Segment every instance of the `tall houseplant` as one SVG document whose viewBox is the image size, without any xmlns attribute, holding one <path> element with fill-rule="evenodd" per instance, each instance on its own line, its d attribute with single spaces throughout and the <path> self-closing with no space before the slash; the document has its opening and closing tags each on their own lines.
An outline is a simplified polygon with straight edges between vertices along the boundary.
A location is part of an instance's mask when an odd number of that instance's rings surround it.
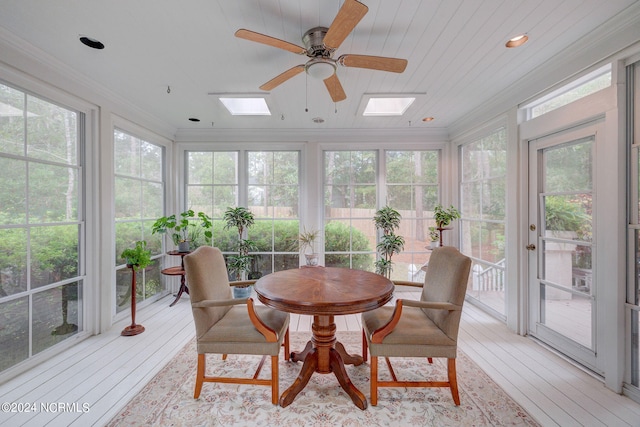
<svg viewBox="0 0 640 427">
<path fill-rule="evenodd" d="M 135 320 L 136 308 L 136 278 L 137 272 L 145 269 L 151 262 L 151 252 L 146 248 L 147 244 L 145 240 L 135 242 L 135 247 L 126 249 L 121 253 L 121 257 L 125 260 L 127 267 L 131 269 L 132 276 L 131 291 L 131 325 L 124 328 L 120 335 L 125 336 L 133 336 L 141 333 L 145 331 L 145 329 L 142 325 L 136 324 Z"/>
<path fill-rule="evenodd" d="M 460 212 L 452 205 L 448 208 L 444 208 L 441 204 L 437 204 L 434 209 L 434 219 L 436 223 L 436 228 L 440 233 L 440 246 L 444 245 L 443 244 L 442 237 L 442 231 L 446 229 L 450 225 L 453 220 L 461 217 Z"/>
<path fill-rule="evenodd" d="M 403 250 L 405 242 L 403 237 L 395 234 L 395 231 L 399 228 L 401 220 L 401 216 L 399 212 L 388 206 L 385 206 L 377 211 L 373 219 L 376 228 L 382 231 L 382 235 L 379 242 L 376 246 L 379 256 L 375 263 L 376 273 L 381 274 L 389 279 L 393 268 L 392 256 L 399 253 Z"/>
<path fill-rule="evenodd" d="M 158 218 L 152 226 L 152 233 L 169 233 L 173 242 L 178 248 L 179 252 L 187 252 L 192 249 L 192 246 L 202 232 L 207 243 L 210 243 L 212 236 L 212 222 L 210 217 L 202 212 L 195 213 L 192 209 L 179 213 L 179 218 L 175 214 Z"/>
<path fill-rule="evenodd" d="M 241 281 L 246 280 L 246 274 L 251 271 L 252 256 L 248 255 L 250 251 L 255 250 L 255 243 L 249 239 L 244 238 L 246 231 L 255 223 L 254 215 L 250 210 L 244 207 L 235 207 L 237 208 L 228 207 L 223 216 L 225 223 L 224 229 L 236 229 L 238 238 L 236 246 L 237 254 L 231 255 L 227 257 L 227 266 L 231 274 L 235 276 L 236 281 Z M 238 296 L 239 292 L 237 285 L 234 289 L 234 294 Z M 246 285 L 246 291 L 250 292 L 250 288 Z"/>
</svg>

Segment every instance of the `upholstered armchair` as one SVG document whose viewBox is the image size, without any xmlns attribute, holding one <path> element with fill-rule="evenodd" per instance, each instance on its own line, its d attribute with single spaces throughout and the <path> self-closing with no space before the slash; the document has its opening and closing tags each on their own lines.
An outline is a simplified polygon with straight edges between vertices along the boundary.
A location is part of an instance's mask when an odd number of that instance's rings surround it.
<svg viewBox="0 0 640 427">
<path fill-rule="evenodd" d="M 222 253 L 218 248 L 203 246 L 183 258 L 196 330 L 198 360 L 194 398 L 198 398 L 204 382 L 234 383 L 272 386 L 272 403 L 277 405 L 279 393 L 279 382 L 278 359 L 280 348 L 284 344 L 284 360 L 289 357 L 289 314 L 277 311 L 264 306 L 255 306 L 252 298 L 242 299 L 233 299 L 226 266 Z M 228 354 L 243 354 L 264 355 L 253 378 L 209 377 L 205 375 L 205 357 L 207 353 L 222 354 L 224 360 Z M 267 356 L 271 356 L 271 379 L 257 379 Z"/>
<path fill-rule="evenodd" d="M 397 299 L 395 306 L 385 306 L 362 314 L 363 336 L 363 356 L 367 361 L 367 352 L 371 355 L 370 369 L 371 405 L 377 405 L 379 387 L 449 387 L 456 405 L 460 405 L 456 372 L 457 340 L 462 310 L 471 264 L 471 260 L 452 247 L 442 247 L 434 249 L 428 264 L 420 300 Z M 389 359 L 391 357 L 425 357 L 431 363 L 434 357 L 448 358 L 448 381 L 402 381 L 398 380 Z M 378 381 L 378 357 L 385 357 L 392 379 L 389 381 Z"/>
</svg>

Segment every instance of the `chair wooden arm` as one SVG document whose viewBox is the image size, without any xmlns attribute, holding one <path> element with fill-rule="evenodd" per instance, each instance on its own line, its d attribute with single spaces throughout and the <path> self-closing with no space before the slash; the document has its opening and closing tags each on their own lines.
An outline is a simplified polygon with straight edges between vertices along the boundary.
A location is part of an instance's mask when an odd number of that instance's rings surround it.
<svg viewBox="0 0 640 427">
<path fill-rule="evenodd" d="M 246 300 L 249 317 L 251 321 L 257 330 L 266 338 L 267 342 L 277 342 L 277 336 L 276 332 L 261 321 L 257 314 L 255 310 L 255 306 L 252 298 L 249 298 Z"/>
<path fill-rule="evenodd" d="M 277 335 L 275 331 L 262 322 L 256 312 L 254 303 L 252 298 L 248 298 L 246 299 L 237 299 L 215 300 L 204 300 L 196 303 L 192 303 L 192 307 L 200 308 L 213 307 L 247 304 L 248 315 L 255 328 L 266 338 L 267 342 L 277 342 Z"/>
<path fill-rule="evenodd" d="M 245 287 L 250 285 L 254 285 L 256 282 L 256 280 L 246 280 L 242 281 L 233 281 L 229 282 L 229 286 L 236 287 Z"/>
<path fill-rule="evenodd" d="M 391 318 L 385 325 L 379 328 L 373 332 L 371 338 L 371 342 L 376 343 L 382 343 L 383 339 L 390 333 L 391 333 L 399 321 L 401 316 L 402 311 L 403 299 L 397 299 L 395 309 Z"/>
<path fill-rule="evenodd" d="M 386 336 L 391 333 L 401 318 L 402 310 L 403 305 L 420 308 L 437 309 L 452 311 L 458 311 L 462 309 L 462 307 L 448 302 L 431 302 L 402 299 L 397 299 L 395 309 L 391 318 L 387 323 L 372 333 L 371 342 L 376 343 L 381 343 Z"/>
<path fill-rule="evenodd" d="M 213 307 L 228 306 L 242 304 L 246 304 L 248 300 L 244 299 L 227 299 L 223 300 L 203 300 L 198 302 L 192 303 L 192 307 L 199 308 Z"/>
<path fill-rule="evenodd" d="M 409 306 L 421 308 L 432 309 L 438 309 L 452 311 L 458 311 L 463 310 L 461 306 L 446 302 L 425 301 L 411 300 L 404 300 L 404 305 Z"/>
<path fill-rule="evenodd" d="M 409 281 L 399 280 L 393 280 L 394 285 L 399 286 L 404 286 L 417 287 L 422 288 L 424 285 L 424 283 L 420 282 Z"/>
</svg>

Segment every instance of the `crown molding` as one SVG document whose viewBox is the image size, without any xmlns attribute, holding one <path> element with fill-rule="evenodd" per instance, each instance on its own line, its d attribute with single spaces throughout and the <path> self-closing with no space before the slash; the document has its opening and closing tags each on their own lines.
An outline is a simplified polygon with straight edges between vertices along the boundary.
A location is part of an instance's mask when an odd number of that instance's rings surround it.
<svg viewBox="0 0 640 427">
<path fill-rule="evenodd" d="M 175 142 L 261 142 L 268 141 L 291 142 L 333 142 L 337 141 L 348 142 L 436 142 L 449 141 L 449 135 L 446 128 L 433 128 L 427 129 L 408 128 L 404 129 L 321 129 L 311 130 L 289 129 L 179 129 L 176 133 Z"/>
</svg>

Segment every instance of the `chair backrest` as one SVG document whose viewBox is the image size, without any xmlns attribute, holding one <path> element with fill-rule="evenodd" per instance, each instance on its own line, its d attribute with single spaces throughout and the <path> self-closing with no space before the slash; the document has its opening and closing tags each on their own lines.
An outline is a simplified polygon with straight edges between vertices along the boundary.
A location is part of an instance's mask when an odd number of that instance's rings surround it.
<svg viewBox="0 0 640 427">
<path fill-rule="evenodd" d="M 447 302 L 462 306 L 465 299 L 472 259 L 460 253 L 455 247 L 445 246 L 434 249 L 428 263 L 421 299 L 423 301 Z M 427 316 L 452 339 L 457 339 L 459 324 L 461 316 L 461 311 L 451 311 L 432 309 L 422 309 Z"/>
<path fill-rule="evenodd" d="M 216 300 L 233 299 L 232 292 L 229 283 L 227 269 L 222 252 L 217 248 L 206 246 L 202 246 L 184 257 L 184 264 L 189 293 L 192 304 L 205 300 Z M 230 306 L 224 307 L 208 307 L 204 308 L 192 307 L 197 337 L 201 337 L 204 333 L 230 310 Z"/>
</svg>

